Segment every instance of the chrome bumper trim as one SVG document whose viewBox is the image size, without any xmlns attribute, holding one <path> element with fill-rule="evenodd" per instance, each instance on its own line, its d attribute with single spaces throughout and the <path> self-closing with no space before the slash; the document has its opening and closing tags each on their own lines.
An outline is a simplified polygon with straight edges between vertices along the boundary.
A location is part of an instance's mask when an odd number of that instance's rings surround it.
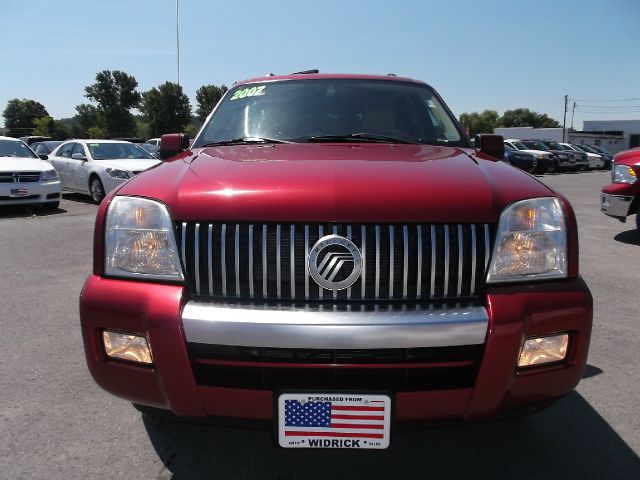
<svg viewBox="0 0 640 480">
<path fill-rule="evenodd" d="M 192 301 L 188 302 L 183 311 L 182 318 L 186 338 L 188 342 L 223 345 L 286 348 L 351 349 L 436 347 L 480 344 L 484 343 L 488 326 L 488 313 L 483 306 L 456 307 L 410 307 L 400 310 L 377 310 L 371 311 L 353 310 L 349 311 L 295 307 L 259 306 L 226 304 Z"/>
<path fill-rule="evenodd" d="M 607 215 L 620 218 L 621 217 L 627 217 L 629 213 L 629 209 L 634 196 L 621 196 L 602 193 L 601 196 L 601 211 Z"/>
</svg>

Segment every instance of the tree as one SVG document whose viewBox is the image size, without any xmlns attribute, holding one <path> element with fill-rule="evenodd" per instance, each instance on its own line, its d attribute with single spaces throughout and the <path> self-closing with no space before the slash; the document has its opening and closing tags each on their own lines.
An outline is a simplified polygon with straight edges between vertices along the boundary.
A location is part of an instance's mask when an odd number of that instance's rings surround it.
<svg viewBox="0 0 640 480">
<path fill-rule="evenodd" d="M 467 113 L 462 113 L 460 116 L 460 122 L 462 126 L 468 129 L 469 135 L 472 136 L 479 133 L 493 133 L 493 129 L 499 126 L 499 117 L 497 111 L 491 110 L 486 110 L 480 113 L 475 112 Z"/>
<path fill-rule="evenodd" d="M 97 103 L 95 121 L 94 126 L 104 130 L 108 136 L 129 136 L 134 132 L 136 127 L 134 118 L 130 110 L 137 107 L 141 100 L 141 95 L 136 89 L 138 85 L 137 80 L 124 72 L 116 70 L 112 72 L 107 69 L 96 74 L 96 80 L 94 84 L 85 87 L 86 97 Z"/>
<path fill-rule="evenodd" d="M 225 85 L 218 86 L 212 85 L 205 85 L 196 90 L 196 101 L 197 103 L 196 116 L 202 123 L 211 112 L 220 99 L 228 89 Z"/>
<path fill-rule="evenodd" d="M 53 137 L 54 132 L 55 128 L 55 122 L 53 118 L 49 116 L 42 116 L 44 117 L 37 118 L 32 121 L 33 129 L 31 134 L 35 136 Z"/>
<path fill-rule="evenodd" d="M 8 135 L 15 137 L 31 135 L 34 127 L 32 122 L 36 119 L 43 117 L 49 116 L 48 112 L 42 104 L 36 101 L 28 99 L 21 99 L 15 98 L 8 101 L 7 105 L 3 112 L 3 116 L 5 121 L 5 126 L 8 131 Z"/>
<path fill-rule="evenodd" d="M 86 135 L 87 131 L 98 124 L 98 112 L 96 107 L 92 105 L 88 104 L 80 104 L 75 107 L 78 113 L 74 118 L 75 123 L 77 124 L 82 132 L 82 136 Z"/>
<path fill-rule="evenodd" d="M 140 109 L 146 118 L 151 136 L 161 136 L 162 134 L 181 131 L 184 127 L 190 123 L 191 117 L 191 106 L 188 97 L 184 94 L 181 86 L 175 83 L 170 82 L 166 82 L 148 91 L 143 94 L 143 99 Z"/>
<path fill-rule="evenodd" d="M 501 126 L 506 127 L 523 127 L 546 128 L 561 127 L 560 123 L 544 114 L 537 113 L 532 111 L 527 108 L 517 108 L 519 109 L 505 111 L 500 120 Z"/>
</svg>

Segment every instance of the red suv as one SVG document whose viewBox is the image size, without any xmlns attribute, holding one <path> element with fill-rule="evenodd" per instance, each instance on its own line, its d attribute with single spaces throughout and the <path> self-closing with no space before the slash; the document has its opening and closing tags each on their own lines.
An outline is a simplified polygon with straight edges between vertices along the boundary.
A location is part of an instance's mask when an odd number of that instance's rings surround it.
<svg viewBox="0 0 640 480">
<path fill-rule="evenodd" d="M 95 226 L 94 266 L 80 297 L 80 314 L 88 367 L 97 383 L 110 392 L 141 405 L 192 418 L 239 419 L 270 424 L 282 448 L 384 448 L 389 444 L 391 426 L 441 420 L 477 421 L 514 410 L 546 404 L 571 391 L 580 380 L 586 361 L 592 321 L 592 298 L 579 273 L 576 219 L 568 201 L 535 178 L 488 155 L 502 156 L 502 136 L 479 136 L 476 151 L 436 91 L 420 81 L 392 76 L 309 74 L 257 78 L 238 83 L 225 94 L 191 145 L 179 133 L 162 137 L 161 149 L 166 162 L 130 180 L 101 202 Z"/>
<path fill-rule="evenodd" d="M 640 198 L 640 148 L 633 149 L 621 152 L 614 157 L 611 171 L 612 177 L 612 183 L 603 187 L 601 194 L 601 209 L 603 213 L 618 219 L 623 222 L 626 222 L 626 217 L 631 215 L 636 214 L 636 224 L 638 232 L 640 233 L 640 216 L 639 212 Z"/>
</svg>

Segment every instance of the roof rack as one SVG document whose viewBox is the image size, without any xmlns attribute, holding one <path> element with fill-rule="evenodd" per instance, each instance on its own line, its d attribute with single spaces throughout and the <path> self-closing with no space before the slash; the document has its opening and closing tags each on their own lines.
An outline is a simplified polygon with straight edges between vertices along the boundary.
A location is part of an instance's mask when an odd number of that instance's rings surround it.
<svg viewBox="0 0 640 480">
<path fill-rule="evenodd" d="M 294 72 L 290 75 L 296 75 L 313 74 L 318 74 L 320 70 L 316 69 L 308 69 L 310 70 L 306 70 L 297 72 Z"/>
</svg>

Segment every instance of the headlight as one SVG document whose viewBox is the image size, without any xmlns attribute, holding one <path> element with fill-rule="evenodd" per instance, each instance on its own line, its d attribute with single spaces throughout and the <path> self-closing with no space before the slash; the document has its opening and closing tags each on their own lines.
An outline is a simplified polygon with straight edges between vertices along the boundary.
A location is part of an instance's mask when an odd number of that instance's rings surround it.
<svg viewBox="0 0 640 480">
<path fill-rule="evenodd" d="M 170 280 L 184 280 L 179 258 L 171 218 L 167 209 L 163 204 L 152 200 L 134 197 L 115 197 L 110 204 L 107 213 L 105 232 L 105 273 L 113 276 Z"/>
<path fill-rule="evenodd" d="M 539 160 L 543 160 L 545 157 L 545 155 L 543 154 L 538 154 L 538 158 Z"/>
<path fill-rule="evenodd" d="M 500 218 L 498 231 L 488 275 L 487 282 L 504 282 L 535 279 L 563 278 L 567 276 L 566 231 L 563 209 L 557 198 L 538 198 L 517 202 L 504 210 Z"/>
<path fill-rule="evenodd" d="M 46 170 L 41 173 L 41 178 L 40 176 L 41 181 L 51 181 L 58 180 L 59 178 L 57 171 L 54 169 L 50 169 L 52 170 Z"/>
<path fill-rule="evenodd" d="M 114 178 L 125 179 L 129 179 L 130 175 L 128 171 L 117 169 L 107 168 L 106 171 L 110 177 Z"/>
<path fill-rule="evenodd" d="M 631 168 L 625 165 L 616 165 L 612 172 L 612 181 L 615 183 L 625 183 L 629 184 L 637 182 L 637 175 L 635 171 Z"/>
</svg>

